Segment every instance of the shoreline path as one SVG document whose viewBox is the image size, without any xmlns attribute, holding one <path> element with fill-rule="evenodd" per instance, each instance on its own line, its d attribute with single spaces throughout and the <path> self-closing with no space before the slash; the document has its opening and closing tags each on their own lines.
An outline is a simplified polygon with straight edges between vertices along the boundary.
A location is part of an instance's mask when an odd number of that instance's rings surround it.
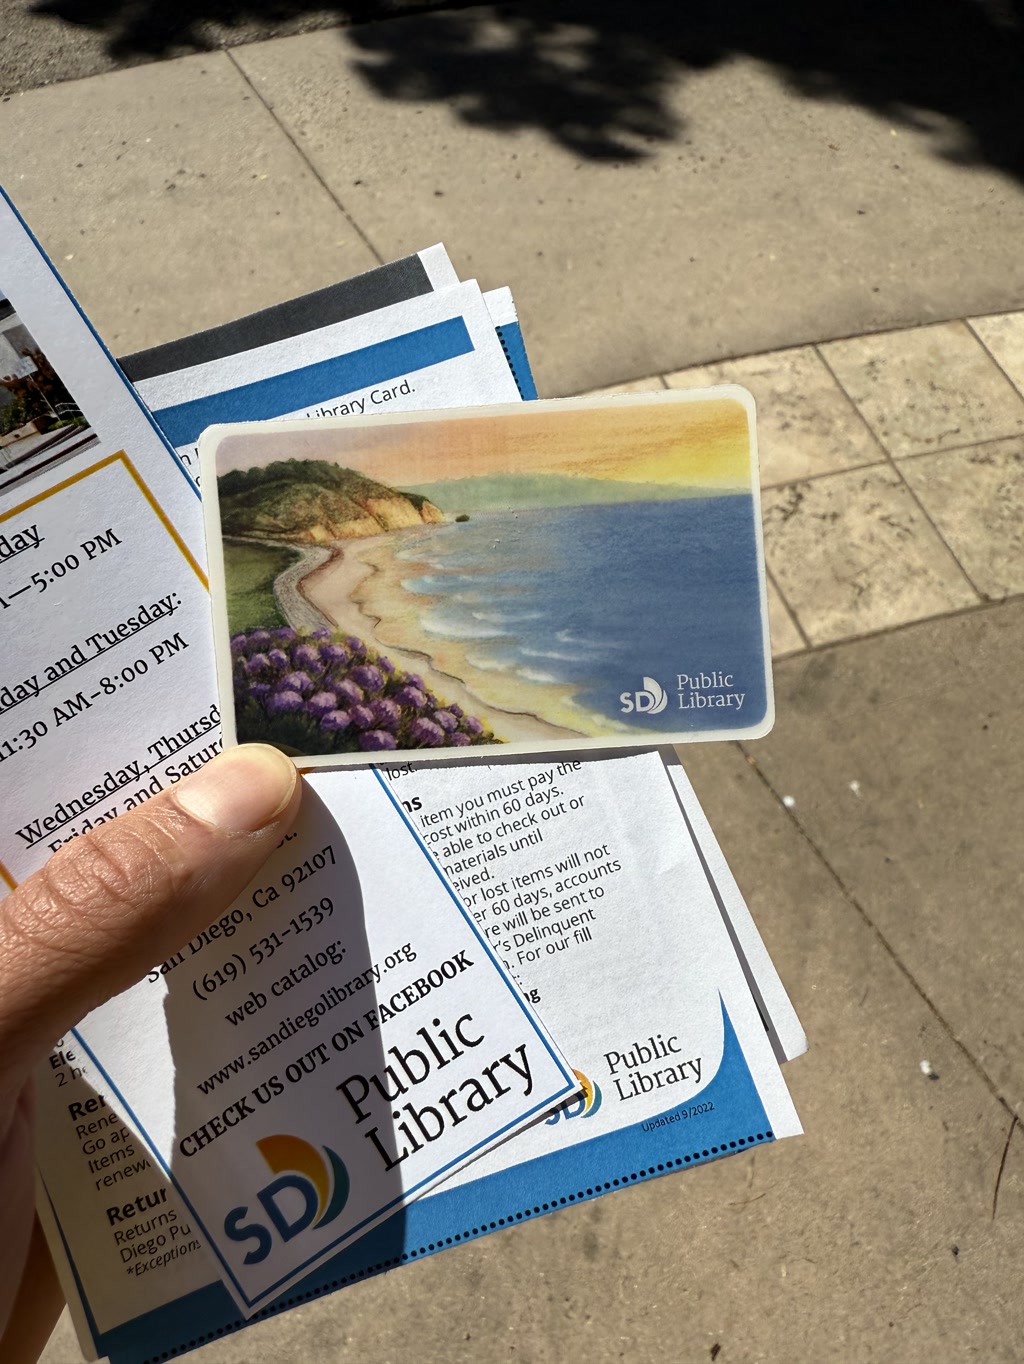
<svg viewBox="0 0 1024 1364">
<path fill-rule="evenodd" d="M 276 602 L 281 613 L 291 626 L 297 630 L 325 628 L 334 628 L 335 624 L 308 599 L 301 588 L 305 577 L 330 562 L 334 554 L 330 548 L 318 546 L 300 547 L 290 543 L 261 541 L 260 543 L 273 543 L 290 550 L 298 550 L 301 556 L 299 561 L 282 571 L 275 580 L 273 589 Z"/>
</svg>

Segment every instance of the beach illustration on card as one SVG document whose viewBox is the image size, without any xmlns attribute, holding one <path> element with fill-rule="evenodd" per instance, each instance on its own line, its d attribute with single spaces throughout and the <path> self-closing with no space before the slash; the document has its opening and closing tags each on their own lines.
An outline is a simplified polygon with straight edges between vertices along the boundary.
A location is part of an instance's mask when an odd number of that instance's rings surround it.
<svg viewBox="0 0 1024 1364">
<path fill-rule="evenodd" d="M 201 445 L 204 477 L 218 495 L 206 508 L 222 693 L 238 741 L 263 740 L 304 758 L 352 762 L 387 753 L 442 756 L 454 749 L 522 751 L 750 736 L 770 728 L 772 707 L 752 404 L 744 390 L 729 388 L 610 399 L 568 400 L 357 421 L 295 421 L 214 428 Z"/>
</svg>

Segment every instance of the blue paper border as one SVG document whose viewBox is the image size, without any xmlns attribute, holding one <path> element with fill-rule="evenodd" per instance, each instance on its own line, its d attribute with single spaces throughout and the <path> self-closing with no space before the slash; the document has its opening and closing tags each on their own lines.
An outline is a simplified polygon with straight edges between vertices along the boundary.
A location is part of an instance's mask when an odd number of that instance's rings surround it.
<svg viewBox="0 0 1024 1364">
<path fill-rule="evenodd" d="M 355 392 L 473 352 L 474 348 L 463 316 L 459 315 L 343 354 L 168 407 L 156 409 L 152 414 L 169 440 L 178 447 L 195 442 L 206 428 L 214 424 L 272 419 Z"/>
<path fill-rule="evenodd" d="M 495 329 L 497 337 L 501 343 L 508 363 L 523 399 L 528 401 L 539 398 L 523 338 L 520 323 L 516 322 L 498 325 Z"/>
</svg>

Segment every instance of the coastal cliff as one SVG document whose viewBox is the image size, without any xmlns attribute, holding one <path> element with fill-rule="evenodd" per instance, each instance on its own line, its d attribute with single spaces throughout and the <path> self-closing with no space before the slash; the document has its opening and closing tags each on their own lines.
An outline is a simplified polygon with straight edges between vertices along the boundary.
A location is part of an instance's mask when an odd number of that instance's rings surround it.
<svg viewBox="0 0 1024 1364">
<path fill-rule="evenodd" d="M 363 538 L 396 529 L 444 522 L 444 514 L 426 497 L 388 487 L 355 471 L 325 461 L 291 460 L 274 462 L 262 468 L 231 471 L 217 480 L 223 535 L 320 545 L 343 539 Z"/>
</svg>

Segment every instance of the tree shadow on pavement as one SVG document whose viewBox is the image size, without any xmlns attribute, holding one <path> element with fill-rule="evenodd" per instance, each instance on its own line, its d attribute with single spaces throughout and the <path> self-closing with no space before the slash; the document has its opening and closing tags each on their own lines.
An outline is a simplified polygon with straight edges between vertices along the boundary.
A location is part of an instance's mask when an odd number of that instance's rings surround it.
<svg viewBox="0 0 1024 1364">
<path fill-rule="evenodd" d="M 184 0 L 35 0 L 33 11 L 103 32 L 113 56 L 161 55 L 337 22 L 354 23 L 348 38 L 362 54 L 355 65 L 374 90 L 392 99 L 448 102 L 467 122 L 501 131 L 537 126 L 578 156 L 609 160 L 640 159 L 682 131 L 672 96 L 681 76 L 743 56 L 763 61 L 808 98 L 856 102 L 898 123 L 934 128 L 943 156 L 966 163 L 986 163 L 1024 179 L 1024 0 L 818 0 L 554 0 L 541 4 L 451 8 L 409 15 L 408 10 L 435 8 L 432 0 Z M 403 22 L 372 22 L 401 14 Z"/>
</svg>

